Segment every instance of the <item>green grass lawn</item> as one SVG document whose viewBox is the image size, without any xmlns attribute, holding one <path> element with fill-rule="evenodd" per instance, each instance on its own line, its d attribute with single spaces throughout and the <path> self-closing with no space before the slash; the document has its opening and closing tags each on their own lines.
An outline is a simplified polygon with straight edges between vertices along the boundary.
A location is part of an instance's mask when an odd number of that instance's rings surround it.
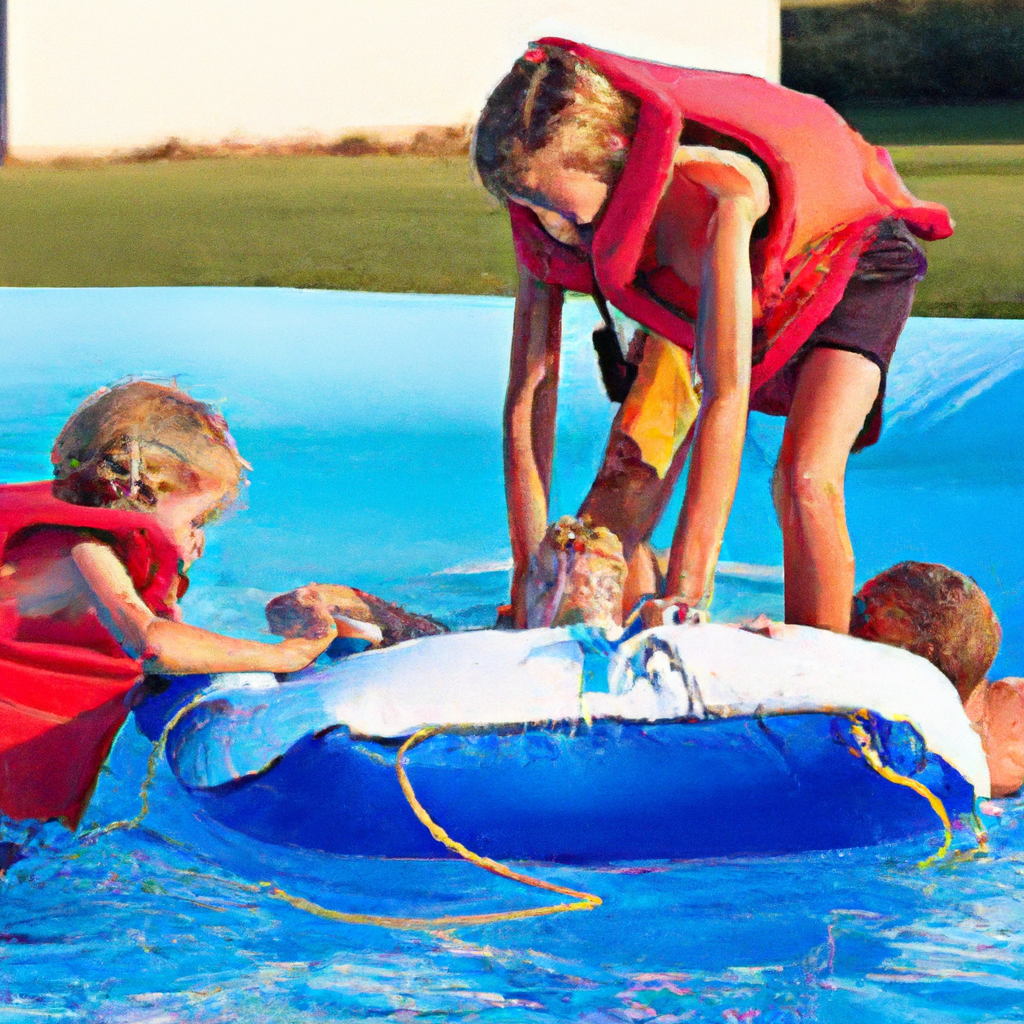
<svg viewBox="0 0 1024 1024">
<path fill-rule="evenodd" d="M 515 274 L 507 217 L 470 178 L 465 162 L 415 157 L 338 158 L 305 156 L 71 167 L 16 166 L 0 169 L 0 285 L 25 286 L 264 285 L 394 291 L 512 294 Z M 1024 316 L 1024 146 L 917 146 L 894 149 L 894 157 L 916 194 L 948 204 L 959 225 L 954 238 L 928 246 L 932 271 L 920 288 L 915 311 L 922 315 Z"/>
<path fill-rule="evenodd" d="M 30 286 L 206 285 L 268 285 L 392 291 L 489 293 L 509 291 L 515 274 L 506 215 L 471 181 L 467 162 L 415 157 L 332 157 L 304 156 L 221 159 L 58 168 L 35 166 L 8 167 L 0 171 L 0 284 Z"/>
</svg>

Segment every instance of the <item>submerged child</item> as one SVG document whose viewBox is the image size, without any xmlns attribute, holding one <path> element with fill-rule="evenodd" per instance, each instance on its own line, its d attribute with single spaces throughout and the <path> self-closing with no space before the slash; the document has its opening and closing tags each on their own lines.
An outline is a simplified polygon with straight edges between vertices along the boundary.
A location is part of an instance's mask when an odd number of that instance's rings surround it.
<svg viewBox="0 0 1024 1024">
<path fill-rule="evenodd" d="M 580 511 L 619 536 L 630 571 L 623 599 L 626 609 L 659 586 L 648 541 L 691 449 L 691 468 L 661 597 L 664 606 L 706 602 L 737 482 L 748 408 L 788 417 L 775 479 L 775 500 L 784 537 L 787 621 L 847 632 L 855 571 L 844 512 L 843 483 L 849 453 L 877 440 L 887 369 L 926 262 L 914 237 L 943 238 L 953 230 L 946 210 L 909 194 L 885 153 L 870 146 L 821 101 L 750 76 L 670 67 L 620 56 L 566 40 L 548 39 L 529 47 L 489 98 L 476 129 L 473 158 L 484 185 L 509 208 L 519 273 L 510 375 L 505 407 L 506 487 L 514 564 L 513 609 L 516 626 L 526 625 L 526 573 L 547 527 L 564 289 L 577 290 L 607 301 L 644 327 L 633 349 L 633 379 L 611 430 L 605 461 Z M 699 399 L 693 383 L 695 371 L 704 385 Z"/>
<path fill-rule="evenodd" d="M 989 767 L 993 796 L 1006 796 L 1018 792 L 1024 782 L 1024 679 L 1010 678 L 990 682 L 985 678 L 998 653 L 1002 632 L 987 596 L 972 578 L 942 565 L 907 561 L 888 569 L 865 584 L 854 599 L 850 634 L 908 650 L 932 662 L 955 686 L 969 720 L 980 735 Z"/>
<path fill-rule="evenodd" d="M 178 601 L 187 586 L 187 570 L 204 553 L 204 528 L 237 500 L 248 465 L 240 456 L 222 416 L 177 388 L 138 380 L 99 391 L 79 407 L 62 430 L 53 448 L 54 481 L 0 486 L 0 811 L 12 818 L 60 819 L 76 827 L 114 737 L 127 714 L 126 695 L 146 674 L 197 674 L 237 671 L 293 672 L 307 666 L 331 644 L 339 630 L 329 616 L 313 637 L 294 636 L 273 644 L 224 636 L 183 622 Z M 342 623 L 346 632 L 373 636 L 362 623 Z"/>
<path fill-rule="evenodd" d="M 526 586 L 527 624 L 529 628 L 581 624 L 612 631 L 622 626 L 622 593 L 627 573 L 627 567 L 620 540 L 606 527 L 594 526 L 589 517 L 564 516 L 549 527 L 531 564 Z"/>
</svg>

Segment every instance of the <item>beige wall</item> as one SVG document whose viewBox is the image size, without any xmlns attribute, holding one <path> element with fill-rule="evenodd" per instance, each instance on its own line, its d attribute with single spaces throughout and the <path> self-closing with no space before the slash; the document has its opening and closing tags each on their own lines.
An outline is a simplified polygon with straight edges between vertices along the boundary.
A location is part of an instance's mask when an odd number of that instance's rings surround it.
<svg viewBox="0 0 1024 1024">
<path fill-rule="evenodd" d="M 11 152 L 16 155 L 127 149 L 178 136 L 193 142 L 275 139 L 316 134 L 330 138 L 358 126 L 450 124 L 470 121 L 488 92 L 529 39 L 544 34 L 563 34 L 625 53 L 676 63 L 777 77 L 779 53 L 778 0 L 489 0 L 134 0 L 9 0 L 9 107 Z"/>
</svg>

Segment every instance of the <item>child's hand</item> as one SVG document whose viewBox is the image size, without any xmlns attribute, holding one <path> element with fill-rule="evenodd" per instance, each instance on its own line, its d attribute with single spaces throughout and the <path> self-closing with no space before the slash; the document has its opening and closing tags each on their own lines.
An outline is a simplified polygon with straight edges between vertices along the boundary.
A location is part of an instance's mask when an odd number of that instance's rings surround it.
<svg viewBox="0 0 1024 1024">
<path fill-rule="evenodd" d="M 287 673 L 299 671 L 315 661 L 329 646 L 337 636 L 337 630 L 332 621 L 325 635 L 315 638 L 295 637 L 282 640 L 274 649 L 280 656 L 280 665 L 274 667 L 274 672 Z"/>
<path fill-rule="evenodd" d="M 706 611 L 689 607 L 680 597 L 668 597 L 659 599 L 652 598 L 640 606 L 639 615 L 645 629 L 649 629 L 664 625 L 694 625 L 707 622 L 709 617 Z"/>
<path fill-rule="evenodd" d="M 746 156 L 730 151 L 698 146 L 680 146 L 677 150 L 675 161 L 676 172 L 703 188 L 720 200 L 739 200 L 748 205 L 753 221 L 763 216 L 769 208 L 769 189 L 767 179 L 758 166 Z"/>
</svg>

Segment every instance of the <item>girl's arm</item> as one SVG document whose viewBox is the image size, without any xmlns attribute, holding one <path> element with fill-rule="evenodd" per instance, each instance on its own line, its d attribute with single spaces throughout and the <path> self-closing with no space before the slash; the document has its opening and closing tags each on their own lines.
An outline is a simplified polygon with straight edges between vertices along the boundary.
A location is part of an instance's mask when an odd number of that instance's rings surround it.
<svg viewBox="0 0 1024 1024">
<path fill-rule="evenodd" d="M 530 557 L 536 552 L 546 532 L 553 456 L 561 337 L 562 288 L 539 281 L 525 267 L 519 266 L 520 282 L 516 300 L 509 379 L 504 412 L 504 462 L 507 509 L 514 568 L 512 590 L 513 617 L 516 627 L 526 626 L 525 583 Z"/>
<path fill-rule="evenodd" d="M 125 567 L 110 548 L 97 540 L 77 544 L 71 551 L 73 560 L 101 606 L 107 612 L 115 634 L 127 652 L 143 658 L 146 670 L 153 673 L 182 674 L 242 671 L 292 672 L 303 668 L 323 652 L 334 638 L 335 630 L 323 639 L 290 639 L 274 644 L 230 638 L 181 622 L 157 617 L 140 598 Z"/>
<path fill-rule="evenodd" d="M 707 244 L 702 260 L 695 360 L 703 381 L 702 403 L 695 430 L 687 489 L 673 541 L 666 580 L 665 594 L 694 607 L 709 593 L 738 479 L 748 410 L 752 352 L 752 283 L 749 252 L 750 236 L 755 221 L 768 209 L 768 186 L 763 174 L 751 160 L 734 153 L 696 147 L 680 149 L 675 170 L 709 191 L 718 202 L 708 227 Z"/>
</svg>

